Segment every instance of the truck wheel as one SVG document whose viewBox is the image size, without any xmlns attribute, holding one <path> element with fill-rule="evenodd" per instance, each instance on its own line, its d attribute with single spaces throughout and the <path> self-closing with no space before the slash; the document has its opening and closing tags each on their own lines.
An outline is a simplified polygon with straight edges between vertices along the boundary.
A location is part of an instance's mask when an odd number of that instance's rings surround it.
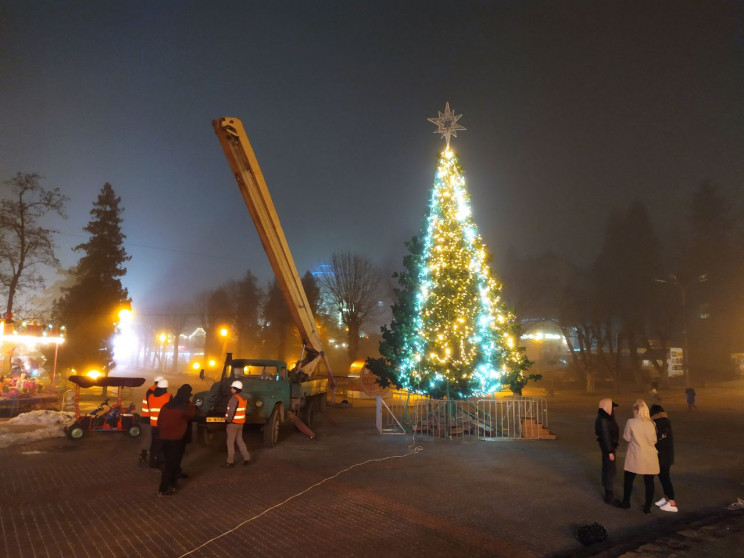
<svg viewBox="0 0 744 558">
<path fill-rule="evenodd" d="M 140 436 L 141 432 L 141 429 L 139 424 L 135 424 L 131 426 L 130 426 L 127 432 L 129 436 L 134 438 Z"/>
<path fill-rule="evenodd" d="M 280 422 L 279 417 L 279 408 L 277 405 L 273 410 L 268 421 L 264 426 L 263 430 L 264 446 L 267 447 L 274 447 L 278 440 Z"/>
<path fill-rule="evenodd" d="M 316 411 L 316 407 L 317 403 L 315 398 L 310 398 L 307 403 L 305 411 L 305 423 L 310 429 L 314 421 Z"/>
</svg>

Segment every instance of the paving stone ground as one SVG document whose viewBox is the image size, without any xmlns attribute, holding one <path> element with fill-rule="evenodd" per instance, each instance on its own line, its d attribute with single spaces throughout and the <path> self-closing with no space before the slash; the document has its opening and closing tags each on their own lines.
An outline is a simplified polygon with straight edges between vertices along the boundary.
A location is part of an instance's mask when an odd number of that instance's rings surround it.
<svg viewBox="0 0 744 558">
<path fill-rule="evenodd" d="M 455 443 L 402 436 L 382 436 L 375 430 L 374 407 L 358 404 L 350 408 L 329 408 L 315 422 L 316 440 L 310 440 L 288 425 L 275 449 L 263 449 L 259 431 L 250 429 L 245 436 L 253 457 L 251 465 L 227 470 L 219 468 L 225 457 L 224 440 L 218 437 L 208 446 L 189 445 L 183 467 L 190 476 L 173 497 L 157 498 L 158 471 L 136 465 L 140 441 L 115 433 L 95 433 L 79 441 L 56 438 L 0 449 L 0 557 L 218 557 L 234 555 L 236 547 L 253 556 L 425 557 L 704 556 L 740 556 L 744 541 L 744 512 L 725 509 L 744 494 L 742 443 L 744 428 L 744 381 L 719 386 L 698 389 L 698 412 L 687 412 L 681 387 L 661 394 L 674 428 L 677 460 L 671 471 L 681 512 L 674 514 L 654 510 L 649 517 L 641 512 L 642 482 L 637 479 L 631 510 L 621 510 L 602 503 L 599 484 L 600 458 L 592 430 L 598 400 L 604 396 L 562 392 L 549 399 L 549 427 L 558 439 Z M 584 548 L 575 537 L 577 527 L 594 521 L 604 525 L 610 537 L 604 542 Z M 621 428 L 638 393 L 616 395 Z"/>
</svg>

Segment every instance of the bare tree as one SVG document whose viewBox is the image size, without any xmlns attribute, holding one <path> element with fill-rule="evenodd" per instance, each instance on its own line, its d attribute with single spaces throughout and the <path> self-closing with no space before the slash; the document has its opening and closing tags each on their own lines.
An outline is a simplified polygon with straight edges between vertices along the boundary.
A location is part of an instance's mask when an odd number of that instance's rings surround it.
<svg viewBox="0 0 744 558">
<path fill-rule="evenodd" d="M 181 335 L 184 331 L 189 320 L 193 318 L 194 311 L 193 304 L 185 301 L 172 300 L 163 304 L 156 312 L 157 319 L 152 323 L 157 324 L 157 330 L 166 332 L 172 335 L 173 342 L 170 348 L 172 355 L 171 370 L 176 374 L 179 369 L 179 348 Z M 160 357 L 165 360 L 165 347 L 163 344 Z M 161 367 L 164 367 L 164 362 L 161 362 Z"/>
<path fill-rule="evenodd" d="M 385 291 L 385 284 L 379 269 L 366 257 L 355 253 L 346 252 L 332 254 L 329 272 L 321 276 L 319 281 L 321 288 L 324 292 L 325 302 L 339 317 L 340 321 L 346 326 L 348 339 L 348 356 L 352 361 L 357 359 L 360 333 L 365 322 L 375 314 Z"/>
<path fill-rule="evenodd" d="M 53 235 L 56 231 L 39 226 L 39 222 L 47 213 L 54 212 L 65 218 L 64 206 L 68 198 L 62 195 L 58 187 L 48 191 L 40 183 L 41 177 L 35 173 L 18 174 L 4 183 L 10 187 L 9 195 L 0 201 L 0 282 L 7 294 L 6 314 L 11 317 L 16 294 L 25 289 L 44 285 L 44 279 L 36 269 L 39 264 L 57 268 L 59 263 L 54 253 Z"/>
</svg>

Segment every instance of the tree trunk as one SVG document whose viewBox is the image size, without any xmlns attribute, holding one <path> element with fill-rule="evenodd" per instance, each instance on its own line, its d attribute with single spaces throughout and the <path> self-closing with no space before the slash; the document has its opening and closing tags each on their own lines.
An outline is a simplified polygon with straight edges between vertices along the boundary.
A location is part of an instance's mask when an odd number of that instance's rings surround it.
<svg viewBox="0 0 744 558">
<path fill-rule="evenodd" d="M 357 359 L 359 344 L 359 337 L 360 325 L 356 322 L 352 322 L 348 324 L 348 334 L 347 338 L 348 348 L 348 355 L 352 363 Z"/>
</svg>

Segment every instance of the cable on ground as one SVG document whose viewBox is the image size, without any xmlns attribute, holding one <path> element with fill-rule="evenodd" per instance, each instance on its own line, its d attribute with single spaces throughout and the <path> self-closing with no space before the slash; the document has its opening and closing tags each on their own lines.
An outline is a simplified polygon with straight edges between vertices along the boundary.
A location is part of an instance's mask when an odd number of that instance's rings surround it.
<svg viewBox="0 0 744 558">
<path fill-rule="evenodd" d="M 279 503 L 266 509 L 260 513 L 250 518 L 245 520 L 234 527 L 210 539 L 198 546 L 180 556 L 182 558 L 191 554 L 213 542 L 237 530 L 243 526 L 284 505 L 292 500 L 301 496 L 324 483 L 337 477 L 346 472 L 369 463 L 376 462 L 381 462 L 386 460 L 406 457 L 423 451 L 423 447 L 415 445 L 415 437 L 408 447 L 409 453 L 403 454 L 371 459 L 352 465 L 339 471 L 333 475 L 323 479 L 298 493 L 291 496 Z"/>
</svg>

